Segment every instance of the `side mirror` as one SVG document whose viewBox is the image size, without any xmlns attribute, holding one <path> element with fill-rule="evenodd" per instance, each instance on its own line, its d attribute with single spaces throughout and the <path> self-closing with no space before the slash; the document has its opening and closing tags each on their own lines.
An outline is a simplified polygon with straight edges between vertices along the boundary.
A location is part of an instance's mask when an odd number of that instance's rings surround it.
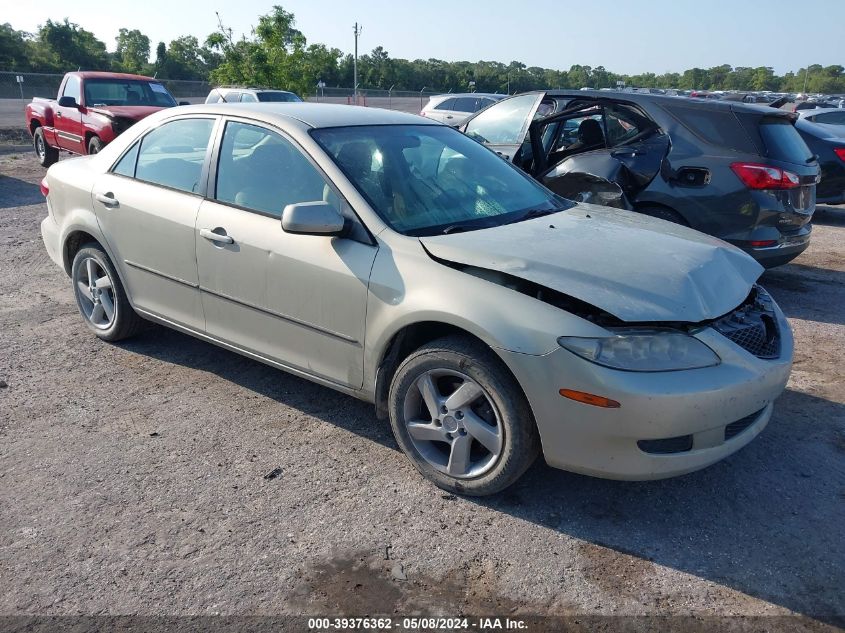
<svg viewBox="0 0 845 633">
<path fill-rule="evenodd" d="M 315 201 L 287 205 L 283 211 L 281 220 L 283 231 L 294 234 L 319 235 L 342 235 L 346 228 L 346 221 L 336 208 L 324 201 Z"/>
<path fill-rule="evenodd" d="M 74 97 L 68 96 L 61 96 L 58 101 L 58 105 L 61 107 L 69 107 L 78 108 L 79 106 Z"/>
<path fill-rule="evenodd" d="M 191 105 L 191 103 L 187 101 L 179 101 L 178 104 L 179 106 L 190 105 Z"/>
</svg>

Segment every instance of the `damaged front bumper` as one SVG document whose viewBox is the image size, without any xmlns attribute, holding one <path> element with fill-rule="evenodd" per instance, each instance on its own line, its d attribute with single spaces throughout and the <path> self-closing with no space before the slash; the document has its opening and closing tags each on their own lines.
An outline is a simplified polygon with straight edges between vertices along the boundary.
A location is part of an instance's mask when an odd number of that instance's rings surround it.
<svg viewBox="0 0 845 633">
<path fill-rule="evenodd" d="M 779 334 L 779 350 L 776 358 L 758 358 L 729 338 L 724 322 L 703 328 L 694 334 L 721 357 L 720 365 L 698 369 L 664 372 L 636 372 L 615 370 L 589 362 L 562 348 L 542 356 L 499 352 L 525 390 L 540 433 L 546 462 L 555 467 L 604 478 L 640 480 L 664 478 L 698 470 L 724 458 L 744 446 L 760 433 L 771 417 L 774 401 L 784 389 L 791 370 L 793 347 L 791 330 L 781 311 L 772 303 L 772 311 Z M 560 388 L 600 395 L 620 403 L 620 408 L 604 408 L 570 400 L 559 395 Z"/>
</svg>

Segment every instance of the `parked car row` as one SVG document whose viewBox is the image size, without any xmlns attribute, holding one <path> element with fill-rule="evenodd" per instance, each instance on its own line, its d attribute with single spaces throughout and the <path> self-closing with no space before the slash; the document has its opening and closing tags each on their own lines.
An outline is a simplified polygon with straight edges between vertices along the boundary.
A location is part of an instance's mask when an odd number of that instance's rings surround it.
<svg viewBox="0 0 845 633">
<path fill-rule="evenodd" d="M 343 105 L 295 103 L 216 103 L 161 110 L 129 128 L 93 157 L 54 164 L 41 183 L 49 211 L 40 228 L 49 257 L 68 274 L 81 316 L 92 333 L 108 342 L 135 335 L 149 319 L 375 404 L 376 416 L 388 418 L 399 446 L 422 475 L 448 491 L 476 495 L 497 493 L 518 479 L 541 451 L 550 465 L 603 478 L 656 479 L 701 469 L 739 450 L 762 431 L 789 376 L 794 351 L 790 326 L 772 297 L 757 282 L 763 269 L 751 256 L 769 265 L 806 247 L 819 167 L 794 126 L 794 114 L 735 103 L 691 102 L 650 95 L 553 91 L 505 98 L 473 115 L 460 131 L 425 117 Z M 745 251 L 683 223 L 732 239 Z"/>
</svg>

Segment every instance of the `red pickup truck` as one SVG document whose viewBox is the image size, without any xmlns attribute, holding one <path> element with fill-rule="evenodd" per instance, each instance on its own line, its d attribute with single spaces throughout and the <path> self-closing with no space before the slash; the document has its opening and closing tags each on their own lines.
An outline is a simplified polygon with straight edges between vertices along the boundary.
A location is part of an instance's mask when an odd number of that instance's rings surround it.
<svg viewBox="0 0 845 633">
<path fill-rule="evenodd" d="M 176 106 L 177 102 L 162 83 L 153 78 L 138 75 L 104 72 L 71 72 L 66 74 L 59 88 L 57 100 L 36 98 L 26 106 L 26 120 L 40 164 L 46 167 L 57 162 L 60 149 L 80 155 L 94 154 L 136 122 L 161 109 Z"/>
</svg>

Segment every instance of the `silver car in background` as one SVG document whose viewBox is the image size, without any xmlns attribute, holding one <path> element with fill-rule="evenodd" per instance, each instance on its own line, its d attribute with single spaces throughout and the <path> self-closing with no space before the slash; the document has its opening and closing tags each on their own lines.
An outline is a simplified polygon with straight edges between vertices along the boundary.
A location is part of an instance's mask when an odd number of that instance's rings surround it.
<svg viewBox="0 0 845 633">
<path fill-rule="evenodd" d="M 397 443 L 420 472 L 445 490 L 472 495 L 492 494 L 515 482 L 541 451 L 551 466 L 603 477 L 650 480 L 689 472 L 716 462 L 747 444 L 764 428 L 790 373 L 793 343 L 789 325 L 775 302 L 756 282 L 763 268 L 738 249 L 693 230 L 647 216 L 561 199 L 480 144 L 450 128 L 417 116 L 376 109 L 305 103 L 188 106 L 155 114 L 134 126 L 95 156 L 63 161 L 51 167 L 42 183 L 49 211 L 41 226 L 47 253 L 68 274 L 83 321 L 101 340 L 116 341 L 137 333 L 149 319 L 375 404 L 377 416 L 389 418 Z"/>
<path fill-rule="evenodd" d="M 458 126 L 465 122 L 471 115 L 506 97 L 506 95 L 491 93 L 466 93 L 462 94 L 445 94 L 431 97 L 420 113 L 424 117 L 452 126 Z"/>
</svg>

